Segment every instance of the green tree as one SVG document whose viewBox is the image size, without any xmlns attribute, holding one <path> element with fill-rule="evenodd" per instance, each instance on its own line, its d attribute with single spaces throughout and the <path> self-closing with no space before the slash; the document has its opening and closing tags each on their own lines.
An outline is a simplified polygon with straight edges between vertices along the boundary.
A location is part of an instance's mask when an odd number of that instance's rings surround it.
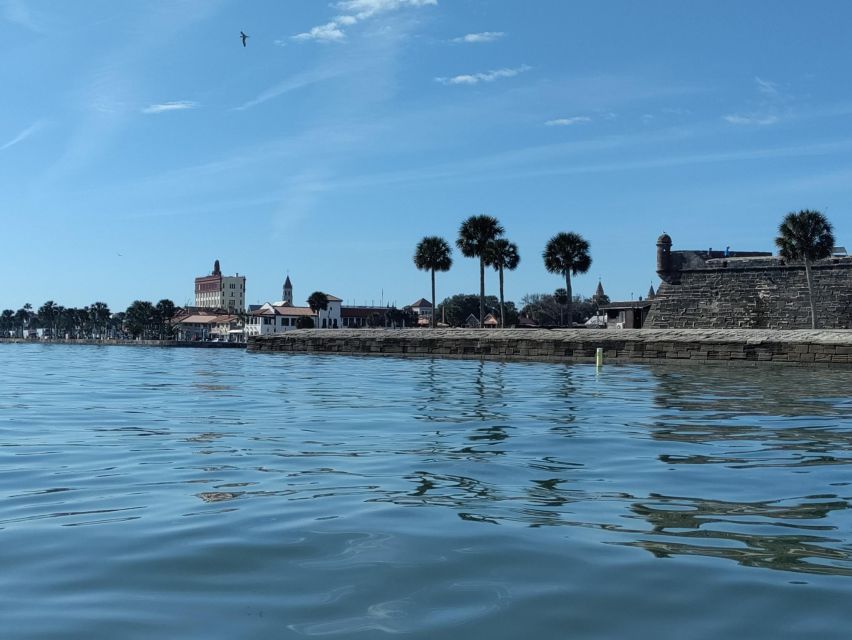
<svg viewBox="0 0 852 640">
<path fill-rule="evenodd" d="M 309 295 L 307 302 L 309 306 L 314 314 L 318 314 L 320 310 L 326 310 L 328 307 L 328 298 L 326 294 L 320 291 L 316 291 Z"/>
<path fill-rule="evenodd" d="M 96 332 L 101 339 L 108 333 L 108 327 L 111 314 L 108 305 L 103 302 L 94 302 L 89 306 L 89 311 L 93 327 L 93 338 Z"/>
<path fill-rule="evenodd" d="M 834 239 L 832 225 L 821 212 L 809 210 L 803 210 L 796 213 L 788 213 L 783 220 L 779 227 L 779 235 L 775 240 L 781 256 L 786 260 L 794 262 L 804 262 L 811 314 L 811 328 L 816 329 L 816 315 L 813 291 L 811 266 L 816 261 L 829 257 L 834 247 Z"/>
<path fill-rule="evenodd" d="M 494 217 L 486 215 L 479 215 L 470 217 L 462 223 L 456 243 L 464 256 L 478 258 L 480 263 L 480 293 L 479 320 L 480 328 L 482 327 L 485 313 L 485 268 L 490 244 L 504 234 L 504 229 Z"/>
<path fill-rule="evenodd" d="M 544 265 L 548 272 L 563 274 L 566 284 L 565 288 L 568 298 L 568 302 L 566 306 L 566 310 L 569 322 L 573 322 L 573 312 L 572 308 L 573 298 L 571 282 L 571 276 L 587 272 L 591 265 L 591 258 L 589 254 L 590 244 L 578 234 L 571 232 L 561 232 L 552 237 L 548 242 L 543 253 Z"/>
<path fill-rule="evenodd" d="M 136 300 L 130 305 L 125 313 L 124 325 L 127 331 L 133 339 L 140 338 L 145 339 L 150 338 L 156 322 L 156 309 L 151 302 Z"/>
<path fill-rule="evenodd" d="M 15 314 L 15 321 L 19 332 L 19 337 L 24 337 L 25 333 L 29 328 L 32 317 L 32 306 L 27 302 L 23 307 L 17 310 Z"/>
<path fill-rule="evenodd" d="M 451 250 L 450 245 L 443 238 L 436 236 L 429 236 L 422 239 L 417 245 L 413 259 L 417 269 L 431 271 L 431 300 L 432 306 L 431 327 L 435 328 L 437 315 L 436 300 L 435 271 L 447 272 L 452 265 Z"/>
<path fill-rule="evenodd" d="M 59 309 L 55 302 L 51 300 L 49 300 L 40 307 L 37 312 L 37 317 L 39 322 L 49 333 L 49 337 L 55 337 L 57 314 Z"/>
<path fill-rule="evenodd" d="M 565 307 L 569 301 L 569 297 L 567 291 L 563 288 L 557 288 L 554 292 L 553 297 L 554 301 L 560 306 L 560 326 L 564 326 L 564 313 Z"/>
<path fill-rule="evenodd" d="M 2 331 L 3 337 L 10 337 L 10 333 L 14 330 L 15 320 L 15 311 L 11 309 L 5 309 L 0 316 L 0 328 Z"/>
<path fill-rule="evenodd" d="M 172 321 L 176 313 L 176 305 L 169 299 L 161 299 L 156 305 L 156 309 L 159 322 L 159 331 L 160 339 L 173 338 L 173 332 Z"/>
<path fill-rule="evenodd" d="M 490 244 L 487 256 L 488 264 L 498 271 L 499 275 L 499 290 L 500 308 L 501 328 L 505 327 L 504 298 L 504 270 L 508 270 L 512 271 L 517 268 L 520 261 L 517 245 L 504 238 L 498 238 Z"/>
<path fill-rule="evenodd" d="M 443 300 L 440 305 L 444 312 L 446 322 L 451 326 L 462 326 L 471 314 L 475 315 L 479 309 L 480 299 L 477 294 L 456 294 Z M 514 303 L 506 300 L 504 307 L 507 325 L 517 324 L 518 318 L 518 313 Z M 484 297 L 484 314 L 492 313 L 496 316 L 499 311 L 499 299 L 493 295 Z"/>
<path fill-rule="evenodd" d="M 314 328 L 315 324 L 313 318 L 306 316 L 301 316 L 297 319 L 296 326 L 297 329 L 307 329 Z"/>
</svg>

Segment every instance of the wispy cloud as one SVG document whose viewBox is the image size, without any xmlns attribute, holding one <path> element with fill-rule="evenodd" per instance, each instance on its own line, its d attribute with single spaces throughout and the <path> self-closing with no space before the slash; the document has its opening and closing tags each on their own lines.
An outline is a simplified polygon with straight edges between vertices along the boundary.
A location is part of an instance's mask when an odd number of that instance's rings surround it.
<svg viewBox="0 0 852 640">
<path fill-rule="evenodd" d="M 768 96 L 774 97 L 779 96 L 780 93 L 778 89 L 777 84 L 760 78 L 761 77 L 755 77 L 755 82 L 757 86 L 758 91 Z"/>
<path fill-rule="evenodd" d="M 408 7 L 437 6 L 437 0 L 341 0 L 332 5 L 342 13 L 328 22 L 314 27 L 307 31 L 291 36 L 294 41 L 339 42 L 345 40 L 346 36 L 345 28 L 356 24 L 380 14 Z"/>
<path fill-rule="evenodd" d="M 746 115 L 734 114 L 724 115 L 723 119 L 730 124 L 741 125 L 754 125 L 765 126 L 775 124 L 781 121 L 779 117 L 771 114 L 767 115 L 762 115 L 752 114 Z"/>
<path fill-rule="evenodd" d="M 308 71 L 291 76 L 276 84 L 262 92 L 254 98 L 235 108 L 235 110 L 245 110 L 263 103 L 286 93 L 319 83 L 341 75 L 345 72 L 342 68 L 327 68 Z"/>
<path fill-rule="evenodd" d="M 464 43 L 485 43 L 492 42 L 504 36 L 504 32 L 482 32 L 478 33 L 472 33 L 459 37 L 453 39 L 453 42 Z"/>
<path fill-rule="evenodd" d="M 586 116 L 575 116 L 568 118 L 562 118 L 549 120 L 545 122 L 545 126 L 569 126 L 591 122 L 591 118 Z"/>
<path fill-rule="evenodd" d="M 531 66 L 523 65 L 515 68 L 505 68 L 472 74 L 464 74 L 451 77 L 442 77 L 434 78 L 437 82 L 448 85 L 475 85 L 484 82 L 492 82 L 499 79 L 513 77 L 518 75 L 531 69 Z"/>
<path fill-rule="evenodd" d="M 39 121 L 31 125 L 20 132 L 15 137 L 8 141 L 0 147 L 0 151 L 3 151 L 25 140 L 42 128 L 43 122 Z"/>
<path fill-rule="evenodd" d="M 158 104 L 154 104 L 142 109 L 142 113 L 149 114 L 157 114 L 165 112 L 173 111 L 194 109 L 199 106 L 196 102 L 190 101 L 172 101 Z"/>
<path fill-rule="evenodd" d="M 756 101 L 752 101 L 752 109 L 744 113 L 735 113 L 724 115 L 723 120 L 730 124 L 744 126 L 766 126 L 776 124 L 782 120 L 781 113 L 786 118 L 790 118 L 791 112 L 790 105 L 791 97 L 781 92 L 777 83 L 755 76 L 754 81 L 756 90 L 762 97 Z"/>
</svg>

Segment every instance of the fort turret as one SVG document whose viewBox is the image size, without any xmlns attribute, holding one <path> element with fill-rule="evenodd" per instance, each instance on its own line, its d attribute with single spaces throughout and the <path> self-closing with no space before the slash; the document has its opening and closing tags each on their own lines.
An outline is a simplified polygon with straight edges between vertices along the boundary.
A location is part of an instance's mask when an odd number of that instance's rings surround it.
<svg viewBox="0 0 852 640">
<path fill-rule="evenodd" d="M 671 256 L 672 238 L 665 232 L 657 239 L 657 275 L 665 282 L 669 282 L 672 274 L 672 254 Z"/>
</svg>

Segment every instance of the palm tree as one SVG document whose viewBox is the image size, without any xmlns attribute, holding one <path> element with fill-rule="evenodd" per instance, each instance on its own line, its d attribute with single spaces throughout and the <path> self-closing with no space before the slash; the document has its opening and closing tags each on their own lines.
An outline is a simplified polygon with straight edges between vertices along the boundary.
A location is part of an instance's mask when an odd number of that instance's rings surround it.
<svg viewBox="0 0 852 640">
<path fill-rule="evenodd" d="M 14 326 L 15 311 L 11 309 L 5 309 L 0 316 L 0 328 L 2 328 L 2 337 L 6 338 L 10 337 L 10 333 Z"/>
<path fill-rule="evenodd" d="M 313 313 L 318 315 L 319 310 L 326 310 L 328 306 L 328 299 L 326 294 L 320 291 L 314 291 L 308 298 L 307 302 Z"/>
<path fill-rule="evenodd" d="M 486 215 L 479 215 L 470 217 L 462 223 L 456 244 L 465 257 L 477 257 L 480 261 L 480 308 L 479 319 L 480 329 L 483 325 L 485 289 L 485 269 L 490 243 L 503 235 L 504 229 L 494 217 Z"/>
<path fill-rule="evenodd" d="M 573 322 L 572 310 L 573 300 L 571 281 L 571 275 L 576 275 L 587 272 L 590 267 L 592 261 L 589 255 L 589 243 L 578 234 L 571 232 L 561 232 L 552 237 L 548 242 L 543 253 L 544 264 L 548 272 L 562 274 L 565 278 L 566 285 L 565 289 L 567 296 L 566 314 L 568 319 L 568 326 L 572 326 Z"/>
<path fill-rule="evenodd" d="M 166 338 L 173 339 L 172 321 L 177 311 L 175 304 L 169 299 L 162 299 L 155 306 L 160 324 L 160 339 Z"/>
<path fill-rule="evenodd" d="M 834 247 L 834 238 L 831 224 L 821 212 L 808 210 L 803 210 L 796 213 L 791 212 L 787 214 L 779 227 L 779 236 L 774 240 L 780 251 L 781 258 L 791 261 L 804 261 L 811 313 L 811 323 L 812 329 L 816 329 L 816 315 L 813 297 L 811 266 L 813 262 L 829 257 Z"/>
<path fill-rule="evenodd" d="M 15 314 L 15 318 L 17 326 L 20 331 L 20 337 L 25 337 L 25 333 L 29 328 L 32 317 L 32 304 L 26 303 L 23 307 L 17 310 Z"/>
<path fill-rule="evenodd" d="M 505 328 L 504 299 L 504 268 L 511 271 L 518 267 L 520 260 L 517 245 L 504 238 L 498 238 L 491 243 L 489 249 L 487 257 L 488 264 L 498 271 L 499 275 L 499 284 L 501 328 Z"/>
<path fill-rule="evenodd" d="M 413 260 L 417 269 L 431 271 L 431 298 L 432 306 L 431 327 L 435 328 L 437 312 L 436 306 L 435 271 L 447 272 L 452 265 L 451 250 L 450 245 L 443 238 L 436 236 L 429 236 L 422 239 L 417 245 Z"/>
<path fill-rule="evenodd" d="M 51 332 L 50 336 L 51 338 L 55 337 L 55 324 L 58 308 L 54 301 L 49 300 L 40 307 L 37 313 L 38 320 L 43 327 L 48 328 Z"/>
<path fill-rule="evenodd" d="M 108 332 L 108 325 L 110 318 L 110 311 L 108 305 L 103 302 L 94 302 L 90 307 L 90 313 L 93 325 L 97 329 L 99 337 L 103 339 Z"/>
</svg>

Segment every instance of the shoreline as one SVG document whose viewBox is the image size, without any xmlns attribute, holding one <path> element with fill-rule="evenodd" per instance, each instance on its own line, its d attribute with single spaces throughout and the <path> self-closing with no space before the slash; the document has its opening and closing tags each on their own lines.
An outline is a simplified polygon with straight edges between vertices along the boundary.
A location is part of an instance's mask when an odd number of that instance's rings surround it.
<svg viewBox="0 0 852 640">
<path fill-rule="evenodd" d="M 111 339 L 102 340 L 94 339 L 45 339 L 4 338 L 0 337 L 0 344 L 26 344 L 49 345 L 74 345 L 97 346 L 124 346 L 147 347 L 202 348 L 246 348 L 246 343 L 215 342 L 163 340 L 133 340 Z"/>
<path fill-rule="evenodd" d="M 595 362 L 597 348 L 603 349 L 604 363 L 701 364 L 760 366 L 766 365 L 811 366 L 815 365 L 852 366 L 852 330 L 656 329 L 595 330 L 583 329 L 307 329 L 249 338 L 247 352 L 263 352 L 454 358 L 554 362 Z"/>
</svg>

